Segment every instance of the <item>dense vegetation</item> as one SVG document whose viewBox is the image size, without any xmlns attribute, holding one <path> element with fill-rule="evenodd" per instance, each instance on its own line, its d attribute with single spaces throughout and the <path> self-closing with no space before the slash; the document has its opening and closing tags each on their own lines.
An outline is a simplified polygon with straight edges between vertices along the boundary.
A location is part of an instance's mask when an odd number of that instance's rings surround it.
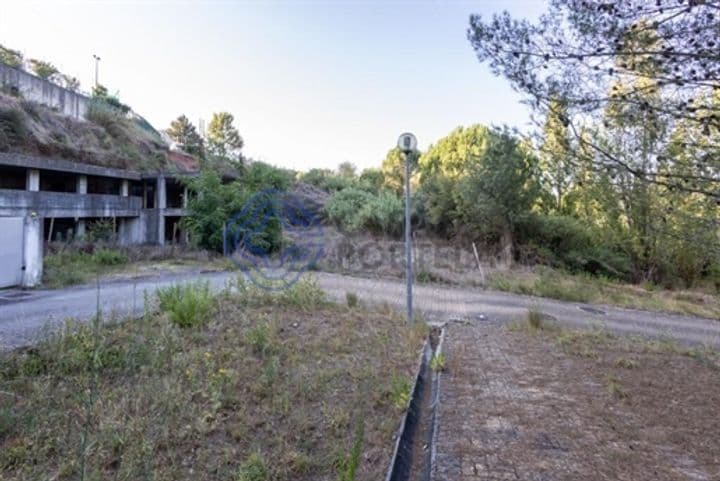
<svg viewBox="0 0 720 481">
<path fill-rule="evenodd" d="M 412 159 L 413 220 L 416 230 L 451 240 L 473 241 L 509 262 L 545 265 L 628 281 L 690 287 L 702 281 L 720 287 L 720 67 L 718 2 L 649 1 L 621 4 L 573 0 L 554 0 L 536 25 L 502 14 L 489 19 L 471 16 L 468 37 L 480 60 L 526 95 L 539 120 L 536 131 L 525 137 L 507 130 L 477 125 L 458 128 Z M 402 232 L 404 160 L 398 149 L 391 149 L 379 169 L 368 169 L 358 174 L 352 164 L 342 163 L 336 171 L 315 168 L 295 178 L 330 194 L 324 210 L 327 221 L 350 233 L 364 232 L 393 237 Z M 241 195 L 225 194 L 228 199 L 216 202 L 227 212 Z"/>
</svg>

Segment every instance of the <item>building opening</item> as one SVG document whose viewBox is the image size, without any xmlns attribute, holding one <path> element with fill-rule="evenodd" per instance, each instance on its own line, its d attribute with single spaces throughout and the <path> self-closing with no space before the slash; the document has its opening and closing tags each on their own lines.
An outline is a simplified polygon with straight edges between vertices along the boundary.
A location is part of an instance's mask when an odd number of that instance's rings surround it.
<svg viewBox="0 0 720 481">
<path fill-rule="evenodd" d="M 173 179 L 167 179 L 166 186 L 166 193 L 167 199 L 166 204 L 167 208 L 182 208 L 183 206 L 184 186 L 179 182 Z"/>
<path fill-rule="evenodd" d="M 9 189 L 22 190 L 26 189 L 26 178 L 27 174 L 25 168 L 10 166 L 0 166 L 0 189 Z"/>
<path fill-rule="evenodd" d="M 78 176 L 74 174 L 61 172 L 42 170 L 40 173 L 40 191 L 75 193 L 77 192 L 77 182 Z"/>
<path fill-rule="evenodd" d="M 166 244 L 183 244 L 185 239 L 185 235 L 181 228 L 181 221 L 183 217 L 177 216 L 165 216 L 165 240 Z"/>
<path fill-rule="evenodd" d="M 88 176 L 87 193 L 92 194 L 120 195 L 121 187 L 121 179 L 97 176 Z"/>
</svg>

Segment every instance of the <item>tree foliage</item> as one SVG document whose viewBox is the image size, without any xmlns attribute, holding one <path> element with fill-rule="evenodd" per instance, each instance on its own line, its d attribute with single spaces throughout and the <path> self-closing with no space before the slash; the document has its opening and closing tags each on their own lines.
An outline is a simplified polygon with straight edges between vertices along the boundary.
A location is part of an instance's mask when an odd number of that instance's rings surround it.
<svg viewBox="0 0 720 481">
<path fill-rule="evenodd" d="M 189 214 L 183 221 L 194 243 L 203 248 L 222 252 L 223 242 L 223 226 L 230 221 L 230 236 L 244 239 L 247 244 L 260 251 L 270 253 L 277 251 L 282 244 L 282 231 L 278 203 L 278 199 L 272 196 L 284 190 L 289 186 L 291 177 L 289 173 L 263 163 L 257 162 L 250 165 L 245 173 L 236 181 L 224 183 L 222 177 L 216 170 L 206 169 L 198 176 L 187 180 L 187 185 L 193 194 L 188 202 Z M 261 216 L 256 211 L 244 208 L 254 195 L 253 201 L 265 206 Z"/>
<path fill-rule="evenodd" d="M 23 55 L 20 51 L 11 49 L 0 44 L 0 62 L 5 64 L 11 67 L 18 68 L 22 67 L 23 61 Z"/>
<path fill-rule="evenodd" d="M 174 141 L 187 153 L 198 156 L 202 158 L 204 155 L 204 142 L 194 126 L 185 115 L 180 115 L 177 119 L 173 120 L 167 130 L 169 136 Z"/>
<path fill-rule="evenodd" d="M 720 200 L 720 112 L 709 97 L 720 89 L 720 1 L 650 0 L 634 2 L 612 2 L 585 0 L 552 0 L 548 10 L 537 23 L 514 19 L 506 12 L 486 20 L 477 14 L 471 17 L 468 36 L 481 61 L 487 61 L 494 72 L 507 78 L 515 88 L 524 93 L 537 110 L 545 113 L 552 109 L 552 102 L 559 99 L 568 111 L 561 119 L 570 129 L 579 144 L 592 149 L 595 169 L 628 174 L 673 190 L 700 193 Z M 637 164 L 631 158 L 610 149 L 596 139 L 580 136 L 583 127 L 602 132 L 608 114 L 617 120 L 638 124 L 648 115 L 663 122 L 672 130 L 677 122 L 687 122 L 697 128 L 686 140 L 686 145 L 697 146 L 703 142 L 703 153 L 692 166 L 683 172 L 659 167 L 677 162 L 666 152 L 670 137 L 663 132 L 648 150 L 649 163 Z M 649 131 L 654 131 L 655 124 L 643 125 Z"/>
<path fill-rule="evenodd" d="M 213 114 L 208 126 L 207 137 L 207 146 L 209 153 L 213 155 L 237 164 L 242 164 L 242 157 L 241 150 L 244 144 L 243 140 L 234 124 L 234 116 L 227 112 L 219 112 Z"/>
<path fill-rule="evenodd" d="M 339 164 L 337 170 L 338 175 L 347 178 L 351 179 L 356 177 L 356 172 L 357 168 L 352 162 L 347 161 Z"/>
<path fill-rule="evenodd" d="M 49 62 L 36 59 L 30 59 L 29 61 L 30 67 L 35 74 L 39 77 L 45 79 L 49 79 L 55 75 L 59 72 L 55 66 Z"/>
</svg>

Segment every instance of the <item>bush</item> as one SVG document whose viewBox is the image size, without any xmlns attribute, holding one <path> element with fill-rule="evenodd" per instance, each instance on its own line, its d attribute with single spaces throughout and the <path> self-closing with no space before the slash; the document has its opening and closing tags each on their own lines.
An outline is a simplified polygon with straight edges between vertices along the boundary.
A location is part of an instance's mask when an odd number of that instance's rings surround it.
<svg viewBox="0 0 720 481">
<path fill-rule="evenodd" d="M 352 187 L 339 192 L 332 196 L 325 207 L 325 214 L 328 220 L 348 232 L 355 232 L 367 230 L 376 234 L 391 235 L 397 235 L 402 232 L 403 222 L 403 213 L 404 205 L 402 199 L 391 192 L 384 191 L 376 195 L 361 189 Z"/>
<path fill-rule="evenodd" d="M 263 459 L 259 454 L 253 453 L 244 461 L 240 467 L 237 480 L 240 481 L 266 481 L 270 475 L 268 468 L 267 468 Z"/>
<path fill-rule="evenodd" d="M 325 207 L 325 214 L 328 220 L 339 227 L 349 231 L 353 231 L 357 229 L 357 222 L 355 222 L 355 218 L 360 210 L 370 203 L 372 196 L 370 193 L 356 188 L 348 188 L 333 195 L 329 200 Z"/>
<path fill-rule="evenodd" d="M 356 183 L 354 179 L 339 175 L 328 169 L 319 169 L 315 168 L 299 175 L 299 180 L 332 194 L 354 186 Z"/>
<path fill-rule="evenodd" d="M 369 197 L 368 202 L 357 212 L 352 220 L 353 230 L 360 230 L 365 229 L 377 234 L 389 235 L 393 236 L 398 235 L 402 232 L 403 227 L 404 205 L 402 200 L 396 195 L 388 191 L 384 191 L 377 195 Z"/>
<path fill-rule="evenodd" d="M 632 260 L 621 251 L 599 244 L 600 236 L 574 217 L 555 215 L 544 216 L 536 214 L 528 214 L 517 218 L 515 225 L 515 237 L 525 258 L 521 260 L 530 263 L 539 263 L 568 269 L 575 272 L 584 272 L 603 275 L 626 280 L 632 271 Z"/>
<path fill-rule="evenodd" d="M 128 119 L 123 112 L 115 108 L 111 105 L 101 100 L 95 100 L 89 103 L 86 115 L 88 120 L 104 128 L 111 137 L 123 141 L 129 141 L 129 136 L 128 131 L 130 124 Z"/>
<path fill-rule="evenodd" d="M 205 324 L 209 319 L 214 306 L 214 297 L 207 282 L 197 282 L 188 284 L 178 284 L 164 288 L 158 289 L 157 294 L 160 310 L 167 313 L 171 322 L 180 328 L 195 327 Z"/>
<path fill-rule="evenodd" d="M 23 114 L 16 110 L 10 109 L 0 109 L 0 151 L 6 151 L 11 147 L 22 143 L 27 135 L 27 130 Z"/>
<path fill-rule="evenodd" d="M 128 262 L 128 257 L 123 253 L 121 251 L 109 249 L 98 249 L 93 255 L 93 259 L 97 264 L 107 266 L 112 266 L 124 264 Z"/>
</svg>

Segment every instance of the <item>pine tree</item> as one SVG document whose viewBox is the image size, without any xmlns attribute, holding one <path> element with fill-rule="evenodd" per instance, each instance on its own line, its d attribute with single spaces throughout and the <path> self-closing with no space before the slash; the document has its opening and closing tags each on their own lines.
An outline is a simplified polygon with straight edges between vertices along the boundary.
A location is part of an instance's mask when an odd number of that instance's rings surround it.
<svg viewBox="0 0 720 481">
<path fill-rule="evenodd" d="M 571 139 L 567 124 L 567 109 L 563 101 L 555 100 L 551 102 L 544 128 L 544 141 L 541 146 L 539 158 L 543 182 L 549 189 L 554 199 L 554 209 L 561 213 L 566 211 L 565 198 L 572 186 L 574 169 L 571 147 Z"/>
<path fill-rule="evenodd" d="M 168 135 L 187 153 L 198 156 L 201 158 L 204 156 L 204 142 L 194 126 L 185 115 L 180 115 L 177 119 L 171 122 L 170 126 L 167 130 Z"/>
<path fill-rule="evenodd" d="M 214 113 L 209 124 L 207 136 L 208 144 L 208 151 L 219 159 L 228 161 L 232 163 L 242 163 L 242 157 L 241 150 L 244 144 L 243 140 L 234 124 L 233 126 L 234 119 L 233 115 L 227 112 Z"/>
</svg>

